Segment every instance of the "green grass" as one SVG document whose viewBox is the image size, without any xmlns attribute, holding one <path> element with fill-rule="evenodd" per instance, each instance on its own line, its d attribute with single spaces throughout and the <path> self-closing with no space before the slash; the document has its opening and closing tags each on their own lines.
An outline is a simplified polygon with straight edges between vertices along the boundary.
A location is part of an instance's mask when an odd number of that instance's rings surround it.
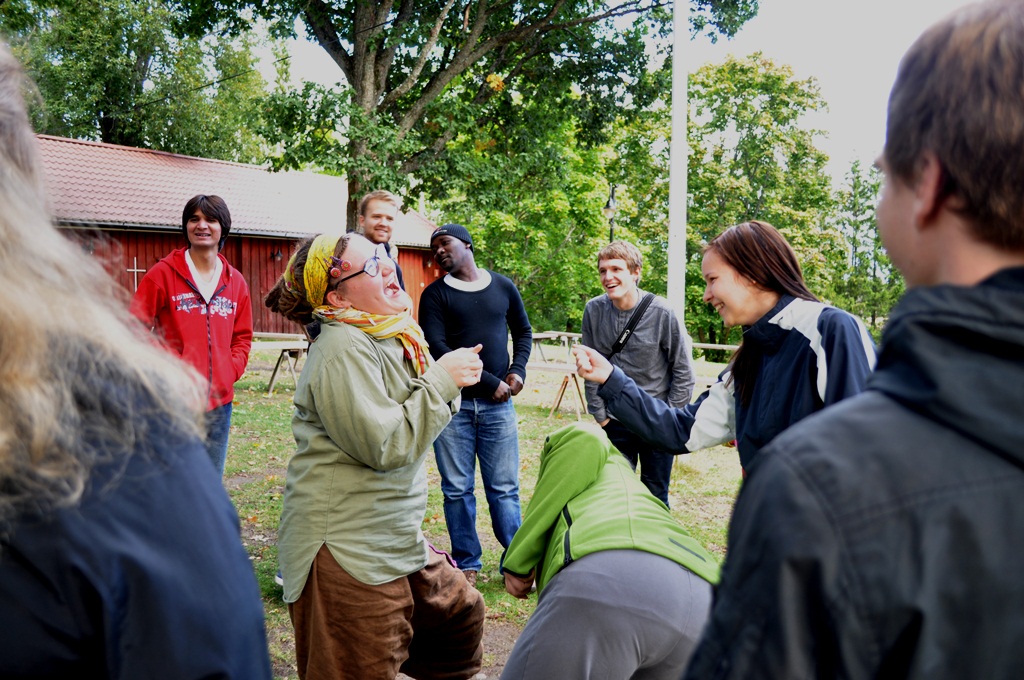
<svg viewBox="0 0 1024 680">
<path fill-rule="evenodd" d="M 295 678 L 294 640 L 288 613 L 274 579 L 277 568 L 276 536 L 281 511 L 287 462 L 295 448 L 290 426 L 294 385 L 288 373 L 278 379 L 273 396 L 266 396 L 266 388 L 276 355 L 254 351 L 247 373 L 237 382 L 225 483 L 240 517 L 243 541 L 253 563 L 264 602 L 269 649 L 275 677 Z M 677 458 L 670 489 L 672 512 L 684 527 L 719 559 L 724 558 L 727 523 L 740 481 L 740 469 L 735 449 L 720 447 Z M 562 378 L 560 374 L 535 371 L 529 375 L 525 389 L 515 400 L 519 418 L 521 503 L 524 511 L 535 487 L 540 453 L 547 435 L 576 420 L 571 399 L 577 398 L 571 384 L 558 412 L 549 418 L 550 406 Z M 478 530 L 484 550 L 484 566 L 477 585 L 485 600 L 488 625 L 509 624 L 521 630 L 534 609 L 536 597 L 521 601 L 505 593 L 503 579 L 497 569 L 501 548 L 491 533 L 486 503 L 479 478 L 477 482 Z M 437 470 L 431 454 L 427 460 L 429 491 L 423 530 L 429 541 L 446 551 L 450 546 L 445 523 Z M 485 668 L 504 664 L 499 652 L 488 649 L 485 631 Z M 548 357 L 560 357 L 557 345 L 546 351 Z M 721 370 L 710 365 L 700 367 L 701 372 Z"/>
</svg>

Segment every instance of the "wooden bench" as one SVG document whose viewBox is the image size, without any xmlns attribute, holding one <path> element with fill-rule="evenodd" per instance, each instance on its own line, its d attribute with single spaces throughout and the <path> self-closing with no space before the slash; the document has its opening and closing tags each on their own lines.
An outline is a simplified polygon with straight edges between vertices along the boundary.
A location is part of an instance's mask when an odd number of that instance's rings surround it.
<svg viewBox="0 0 1024 680">
<path fill-rule="evenodd" d="M 308 349 L 309 342 L 305 336 L 298 334 L 268 333 L 255 333 L 251 351 L 279 351 L 279 355 L 269 380 L 267 394 L 272 396 L 274 387 L 282 363 L 286 364 L 296 386 L 297 382 L 296 368 L 298 361 Z"/>
</svg>

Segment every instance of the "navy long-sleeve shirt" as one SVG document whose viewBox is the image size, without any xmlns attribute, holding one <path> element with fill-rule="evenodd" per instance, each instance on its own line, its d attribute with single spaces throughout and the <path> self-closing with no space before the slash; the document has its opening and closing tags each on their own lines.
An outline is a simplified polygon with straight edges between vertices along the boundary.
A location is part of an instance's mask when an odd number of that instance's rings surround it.
<svg viewBox="0 0 1024 680">
<path fill-rule="evenodd" d="M 482 344 L 481 358 L 484 370 L 479 384 L 462 388 L 463 399 L 490 399 L 508 373 L 514 373 L 525 380 L 527 363 L 532 347 L 532 330 L 520 295 L 514 283 L 502 275 L 487 271 L 491 281 L 481 287 L 481 282 L 463 282 L 449 275 L 430 284 L 423 292 L 419 308 L 419 321 L 429 345 L 432 356 L 436 359 L 454 349 Z M 510 363 L 508 352 L 509 331 L 513 340 L 513 355 Z"/>
<path fill-rule="evenodd" d="M 99 452 L 79 503 L 40 515 L 18 517 L 0 549 L 0 678 L 137 678 L 176 680 L 207 678 L 258 680 L 271 678 L 260 595 L 250 562 L 240 540 L 238 517 L 198 437 L 183 435 L 154 415 L 144 422 L 124 422 L 123 441 L 96 441 L 91 427 L 82 433 Z M 126 388 L 107 385 L 108 393 L 124 389 L 122 400 L 146 412 L 146 397 Z M 123 451 L 134 435 L 140 439 L 132 451 Z"/>
</svg>

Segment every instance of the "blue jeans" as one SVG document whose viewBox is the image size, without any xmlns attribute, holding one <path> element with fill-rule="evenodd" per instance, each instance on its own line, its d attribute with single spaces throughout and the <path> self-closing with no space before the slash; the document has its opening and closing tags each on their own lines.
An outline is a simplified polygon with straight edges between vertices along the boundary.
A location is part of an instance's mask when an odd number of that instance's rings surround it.
<svg viewBox="0 0 1024 680">
<path fill-rule="evenodd" d="M 230 402 L 205 413 L 206 439 L 206 449 L 211 460 L 220 477 L 223 477 L 228 446 L 232 409 L 232 403 Z"/>
<path fill-rule="evenodd" d="M 474 493 L 475 463 L 478 456 L 494 534 L 502 547 L 507 548 L 521 522 L 518 477 L 518 438 L 516 413 L 512 401 L 497 403 L 482 398 L 462 401 L 461 409 L 433 443 L 444 499 L 445 518 L 452 545 L 452 556 L 460 569 L 480 571 L 482 550 L 476 529 L 476 503 Z"/>
</svg>

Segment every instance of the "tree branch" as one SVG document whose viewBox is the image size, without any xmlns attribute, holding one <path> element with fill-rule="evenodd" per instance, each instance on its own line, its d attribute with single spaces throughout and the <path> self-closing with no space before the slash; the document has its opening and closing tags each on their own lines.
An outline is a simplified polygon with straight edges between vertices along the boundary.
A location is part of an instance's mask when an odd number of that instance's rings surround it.
<svg viewBox="0 0 1024 680">
<path fill-rule="evenodd" d="M 434 101 L 455 78 L 463 73 L 485 55 L 497 47 L 514 42 L 521 42 L 546 28 L 554 17 L 561 11 L 567 0 L 556 0 L 548 12 L 542 18 L 531 24 L 520 24 L 511 30 L 490 38 L 474 48 L 483 32 L 491 13 L 488 9 L 488 0 L 480 0 L 477 13 L 470 31 L 460 50 L 446 69 L 437 73 L 424 89 L 423 93 L 402 117 L 398 124 L 399 138 L 404 137 L 421 118 L 428 105 Z"/>
<path fill-rule="evenodd" d="M 303 18 L 307 26 L 316 38 L 318 43 L 341 69 L 346 79 L 353 86 L 355 81 L 352 58 L 342 47 L 336 28 L 329 15 L 330 8 L 321 0 L 309 0 L 303 12 Z"/>
<path fill-rule="evenodd" d="M 422 72 L 430 53 L 435 46 L 443 25 L 447 18 L 455 0 L 447 0 L 440 12 L 437 20 L 431 30 L 426 42 L 422 47 L 417 61 L 404 81 L 397 87 L 388 93 L 380 103 L 378 108 L 383 109 L 388 108 L 398 99 L 412 89 Z M 391 48 L 391 58 L 393 58 L 395 48 Z"/>
<path fill-rule="evenodd" d="M 381 53 L 376 62 L 374 89 L 375 89 L 375 99 L 378 101 L 387 87 L 388 77 L 398 50 L 399 41 L 395 41 L 390 47 L 382 46 Z M 400 33 L 413 14 L 414 0 L 402 0 L 398 15 L 392 24 L 392 31 Z"/>
</svg>

